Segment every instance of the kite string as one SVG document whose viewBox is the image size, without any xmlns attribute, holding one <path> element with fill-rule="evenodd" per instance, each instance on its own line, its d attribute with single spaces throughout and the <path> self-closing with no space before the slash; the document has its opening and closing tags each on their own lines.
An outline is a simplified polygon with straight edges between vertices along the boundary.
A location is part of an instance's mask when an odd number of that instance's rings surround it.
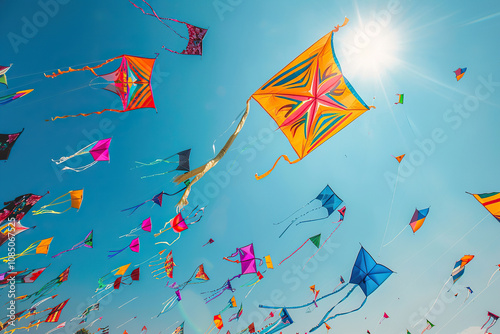
<svg viewBox="0 0 500 334">
<path fill-rule="evenodd" d="M 322 248 L 328 241 L 335 231 L 339 228 L 343 221 L 340 221 L 340 223 L 338 225 L 331 233 L 326 239 L 323 243 L 318 249 L 307 261 L 304 265 L 302 269 L 304 269 L 307 264 Z"/>
<path fill-rule="evenodd" d="M 314 199 L 312 200 L 300 208 L 298 209 L 290 215 L 281 221 L 277 223 L 273 223 L 273 225 L 279 225 L 290 218 L 291 217 L 304 208 L 314 201 L 316 199 Z"/>
<path fill-rule="evenodd" d="M 379 257 L 383 246 L 383 244 L 385 240 L 386 235 L 390 221 L 395 195 L 399 179 L 399 171 L 400 165 L 399 163 L 398 168 L 397 175 L 391 202 L 390 207 L 388 218 L 386 225 L 386 226 L 381 244 L 379 251 Z"/>
<path fill-rule="evenodd" d="M 382 248 L 385 247 L 391 243 L 399 236 L 403 233 L 404 229 L 405 231 L 407 227 L 411 225 L 406 225 L 392 240 L 382 246 Z"/>
<path fill-rule="evenodd" d="M 300 247 L 287 257 L 281 261 L 278 265 L 278 266 L 282 264 L 284 261 L 288 259 L 292 256 L 304 246 L 309 240 L 308 238 Z"/>
</svg>

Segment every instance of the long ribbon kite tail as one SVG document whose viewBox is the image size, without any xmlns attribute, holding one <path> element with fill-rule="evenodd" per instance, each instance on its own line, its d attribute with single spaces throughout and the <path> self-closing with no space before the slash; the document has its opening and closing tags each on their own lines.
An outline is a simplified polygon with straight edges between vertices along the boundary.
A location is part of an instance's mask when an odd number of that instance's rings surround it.
<svg viewBox="0 0 500 334">
<path fill-rule="evenodd" d="M 289 161 L 291 160 L 286 156 L 288 155 L 281 155 L 276 161 L 271 169 L 269 170 L 265 173 L 260 176 L 259 176 L 256 172 L 255 177 L 257 180 L 260 180 L 268 176 L 274 169 L 279 161 L 282 157 L 290 164 L 294 164 L 300 161 L 301 159 L 300 157 L 297 159 L 293 161 Z"/>
<path fill-rule="evenodd" d="M 187 199 L 191 190 L 191 187 L 199 180 L 212 168 L 219 162 L 226 153 L 240 132 L 244 125 L 249 112 L 249 108 L 251 97 L 246 101 L 246 109 L 240 120 L 237 127 L 224 146 L 219 152 L 216 157 L 211 160 L 206 164 L 186 173 L 175 178 L 174 182 L 178 184 L 195 176 L 191 182 L 186 188 L 183 195 L 180 200 L 177 204 L 177 208 L 179 209 L 187 205 L 188 203 Z"/>
<path fill-rule="evenodd" d="M 495 270 L 495 271 L 491 277 L 490 278 L 488 282 L 487 287 L 489 286 L 491 281 L 497 272 L 500 271 L 500 270 Z"/>
<path fill-rule="evenodd" d="M 50 120 L 53 121 L 57 119 L 63 119 L 72 117 L 76 117 L 81 116 L 86 117 L 90 115 L 97 114 L 101 114 L 107 111 L 110 111 L 122 113 L 128 111 L 128 110 L 109 109 L 103 109 L 103 110 L 95 112 L 87 113 L 80 113 L 75 115 L 71 115 L 57 116 L 51 118 Z M 48 120 L 47 120 L 45 121 L 50 121 Z"/>
<path fill-rule="evenodd" d="M 321 324 L 310 330 L 310 332 L 312 332 L 319 328 L 322 324 L 334 319 L 339 316 L 345 315 L 356 312 L 357 311 L 361 309 L 365 304 L 367 300 L 366 296 L 365 298 L 361 305 L 357 308 L 348 312 L 340 313 L 328 318 L 329 319 L 324 320 L 324 321 L 322 320 Z"/>
<path fill-rule="evenodd" d="M 108 63 L 120 58 L 122 58 L 122 56 L 118 56 L 105 61 L 104 63 L 92 67 L 86 66 L 80 69 L 72 69 L 70 66 L 67 71 L 61 71 L 60 68 L 56 74 L 55 72 L 50 75 L 44 74 L 45 78 L 46 77 L 54 78 L 62 74 L 68 73 L 70 72 L 83 71 L 90 70 L 94 75 L 99 76 L 95 73 L 94 69 L 100 68 L 101 67 Z"/>
<path fill-rule="evenodd" d="M 300 247 L 287 257 L 281 261 L 278 265 L 281 265 L 284 261 L 288 259 L 292 256 L 304 246 L 309 240 L 308 238 Z"/>
<path fill-rule="evenodd" d="M 128 248 L 130 246 L 126 246 L 126 247 L 120 250 L 112 250 L 108 252 L 113 253 L 115 254 L 108 254 L 108 258 L 111 258 L 115 256 Z"/>
<path fill-rule="evenodd" d="M 300 208 L 298 209 L 286 218 L 281 221 L 277 223 L 273 223 L 273 225 L 278 225 L 282 223 L 287 220 L 301 210 L 310 204 L 314 201 L 314 199 L 312 200 Z"/>
</svg>

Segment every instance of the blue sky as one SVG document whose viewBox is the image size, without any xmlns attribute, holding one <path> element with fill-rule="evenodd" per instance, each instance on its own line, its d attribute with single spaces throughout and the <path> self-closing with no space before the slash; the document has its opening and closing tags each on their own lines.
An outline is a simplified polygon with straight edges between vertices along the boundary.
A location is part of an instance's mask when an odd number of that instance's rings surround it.
<svg viewBox="0 0 500 334">
<path fill-rule="evenodd" d="M 92 297 L 99 277 L 126 263 L 138 264 L 164 248 L 152 235 L 142 235 L 140 254 L 127 251 L 107 260 L 107 250 L 123 248 L 131 239 L 119 238 L 150 215 L 155 233 L 174 215 L 178 197 L 166 198 L 162 207 L 146 205 L 130 216 L 119 211 L 149 199 L 162 190 L 171 192 L 178 188 L 171 181 L 173 174 L 141 180 L 141 176 L 163 171 L 168 165 L 132 170 L 135 161 L 148 162 L 190 148 L 192 168 L 204 163 L 213 156 L 212 142 L 220 149 L 228 135 L 222 134 L 241 111 L 250 95 L 294 58 L 348 17 L 351 21 L 334 36 L 335 51 L 344 74 L 366 103 L 376 105 L 296 165 L 281 163 L 269 177 L 257 182 L 253 175 L 268 170 L 281 153 L 294 157 L 293 149 L 265 111 L 252 100 L 247 123 L 226 157 L 196 185 L 189 202 L 206 206 L 204 219 L 189 228 L 172 248 L 175 264 L 174 281 L 186 280 L 202 262 L 211 281 L 183 289 L 183 301 L 173 310 L 153 320 L 173 291 L 151 276 L 149 267 L 141 266 L 141 280 L 120 290 L 89 318 L 104 317 L 92 329 L 109 325 L 112 333 L 138 333 L 145 324 L 152 333 L 169 333 L 185 319 L 187 333 L 203 333 L 232 295 L 228 292 L 206 305 L 200 292 L 215 289 L 239 272 L 239 266 L 221 259 L 253 241 L 258 258 L 270 254 L 276 264 L 246 298 L 249 287 L 239 287 L 252 277 L 237 279 L 234 296 L 245 312 L 238 323 L 226 323 L 233 310 L 223 313 L 224 329 L 236 333 L 249 323 L 261 324 L 267 313 L 255 305 L 267 302 L 297 305 L 311 300 L 310 284 L 327 293 L 337 285 L 339 274 L 347 280 L 361 243 L 378 261 L 396 272 L 369 299 L 359 312 L 330 321 L 333 333 L 389 333 L 422 332 L 422 323 L 412 327 L 425 314 L 450 274 L 455 262 L 466 254 L 476 255 L 454 290 L 443 292 L 428 318 L 434 323 L 433 333 L 458 333 L 483 324 L 488 311 L 499 313 L 497 283 L 485 287 L 499 260 L 498 222 L 465 191 L 476 193 L 499 191 L 496 168 L 500 159 L 496 149 L 500 80 L 497 44 L 493 41 L 500 28 L 500 5 L 491 1 L 307 1 L 232 1 L 150 2 L 159 15 L 178 19 L 209 30 L 203 42 L 203 57 L 176 55 L 161 49 L 162 45 L 181 52 L 186 43 L 155 19 L 142 14 L 127 1 L 60 1 L 48 10 L 43 1 L 1 2 L 0 21 L 3 27 L 1 65 L 15 64 L 8 73 L 9 89 L 0 86 L 0 96 L 32 87 L 33 93 L 1 108 L 0 133 L 13 133 L 25 129 L 6 163 L 2 163 L 0 201 L 8 201 L 24 193 L 49 194 L 36 208 L 71 190 L 84 188 L 83 208 L 60 215 L 26 215 L 22 224 L 38 227 L 17 237 L 16 246 L 20 252 L 35 240 L 54 236 L 49 254 L 19 258 L 16 268 L 37 268 L 53 263 L 34 284 L 18 285 L 18 295 L 34 292 L 71 264 L 70 279 L 58 288 L 59 297 L 52 304 L 71 298 L 59 321 L 68 321 L 97 299 Z M 157 112 L 149 108 L 122 114 L 114 113 L 46 122 L 52 116 L 91 112 L 118 106 L 119 100 L 109 92 L 88 86 L 94 76 L 89 72 L 70 73 L 51 80 L 42 75 L 60 68 L 103 61 L 124 54 L 152 57 L 159 53 L 152 79 Z M 273 225 L 315 197 L 328 184 L 344 201 L 347 211 L 344 223 L 304 271 L 298 269 L 317 249 L 308 244 L 280 267 L 275 266 L 310 237 L 321 232 L 324 239 L 336 227 L 337 213 L 326 220 L 295 227 L 278 239 L 283 227 Z M 96 140 L 111 137 L 110 163 L 102 162 L 81 173 L 62 172 L 51 160 L 67 155 Z M 340 297 L 331 297 L 310 313 L 291 311 L 294 324 L 283 333 L 306 333 Z M 388 247 L 379 247 L 394 237 L 409 221 L 415 209 L 432 208 L 422 229 L 413 235 L 408 228 Z M 81 241 L 92 228 L 94 232 L 94 249 L 80 249 L 51 260 L 53 255 Z M 339 307 L 339 312 L 354 309 L 363 301 L 359 290 Z M 465 77 L 457 83 L 453 71 L 467 66 Z M 405 93 L 405 104 L 395 105 L 397 93 Z M 390 156 L 408 154 L 401 166 Z M 111 72 L 119 65 L 111 63 L 97 73 Z M 475 292 L 464 304 L 466 285 Z M 188 34 L 182 24 L 171 24 L 182 34 Z M 161 240 L 174 240 L 175 234 L 166 232 Z M 391 318 L 377 324 L 385 311 Z M 48 324 L 40 327 L 41 332 L 56 327 Z M 38 22 L 32 32 L 25 25 Z M 201 248 L 212 237 L 216 243 Z M 91 162 L 87 156 L 76 164 Z M 29 302 L 17 304 L 22 310 Z M 135 320 L 116 328 L 137 315 Z"/>
</svg>

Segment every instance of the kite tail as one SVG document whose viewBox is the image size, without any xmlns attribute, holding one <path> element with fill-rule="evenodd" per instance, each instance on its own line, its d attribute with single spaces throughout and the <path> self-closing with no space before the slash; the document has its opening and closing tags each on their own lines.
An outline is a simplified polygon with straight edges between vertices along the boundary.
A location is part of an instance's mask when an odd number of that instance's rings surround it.
<svg viewBox="0 0 500 334">
<path fill-rule="evenodd" d="M 135 4 L 131 1 L 129 0 L 130 3 L 135 7 L 141 10 L 143 14 L 151 16 L 155 16 L 159 21 L 171 30 L 180 37 L 187 40 L 187 38 L 181 35 L 176 31 L 164 22 L 162 21 L 164 20 L 168 20 L 180 23 L 182 23 L 187 24 L 184 22 L 169 18 L 159 17 L 150 4 L 149 4 L 144 0 L 143 1 L 151 10 L 153 14 L 149 13 L 147 13 L 140 7 Z"/>
<path fill-rule="evenodd" d="M 76 249 L 82 246 L 80 243 L 79 245 L 75 246 L 70 249 L 63 251 L 51 257 L 53 258 L 57 257 L 64 253 L 75 250 Z"/>
<path fill-rule="evenodd" d="M 361 305 L 357 308 L 348 312 L 340 313 L 328 318 L 329 319 L 323 320 L 322 320 L 320 324 L 309 331 L 312 332 L 319 328 L 322 324 L 334 319 L 337 317 L 348 314 L 353 313 L 361 309 L 365 304 L 367 300 L 366 296 L 365 298 Z M 334 306 L 327 314 L 329 314 L 332 309 L 336 306 L 338 305 L 338 304 Z M 343 301 L 344 299 L 339 302 L 339 303 Z M 350 293 L 352 291 L 351 289 Z"/>
<path fill-rule="evenodd" d="M 278 223 L 273 223 L 273 225 L 278 225 L 289 219 L 291 217 L 304 208 L 314 201 L 314 199 L 312 200 L 300 208 L 298 209 L 286 218 Z"/>
<path fill-rule="evenodd" d="M 304 216 L 312 212 L 320 209 L 324 207 L 322 206 L 315 208 L 308 211 L 300 216 L 293 219 L 292 222 L 292 223 Z M 329 217 L 328 213 L 327 216 L 320 218 L 319 218 L 308 220 L 298 222 L 296 225 L 297 226 L 300 224 L 308 222 L 312 222 L 314 221 L 321 220 L 325 219 Z"/>
<path fill-rule="evenodd" d="M 121 212 L 127 211 L 130 210 L 134 209 L 133 210 L 129 215 L 133 214 L 140 206 L 144 205 L 144 204 L 148 201 L 144 202 L 138 205 L 125 209 L 121 210 Z"/>
<path fill-rule="evenodd" d="M 111 258 L 115 256 L 128 248 L 130 246 L 126 246 L 126 247 L 120 250 L 112 250 L 107 252 L 113 253 L 115 253 L 110 255 L 108 253 L 108 258 Z"/>
<path fill-rule="evenodd" d="M 219 162 L 226 153 L 240 132 L 244 125 L 249 112 L 250 97 L 246 103 L 247 107 L 240 120 L 237 127 L 226 143 L 221 149 L 217 155 L 217 156 L 204 165 L 197 168 L 191 171 L 176 177 L 173 181 L 178 184 L 193 177 L 195 178 L 191 182 L 186 188 L 180 200 L 177 204 L 177 208 L 179 209 L 187 205 L 188 203 L 187 199 L 191 190 L 191 187 L 199 180 L 212 168 Z"/>
<path fill-rule="evenodd" d="M 66 157 L 62 157 L 56 160 L 52 159 L 51 159 L 54 163 L 59 164 L 60 164 L 76 156 L 84 154 L 89 152 L 89 149 L 97 143 L 97 141 L 94 142 L 90 144 L 78 151 L 71 155 Z M 64 196 L 69 193 L 67 193 L 65 194 L 54 200 L 54 201 Z"/>
<path fill-rule="evenodd" d="M 179 231 L 178 236 L 175 240 L 170 243 L 166 241 L 160 242 L 156 242 L 155 245 L 158 244 L 167 244 L 168 246 L 172 246 L 175 242 L 179 240 L 181 236 L 181 234 Z"/>
<path fill-rule="evenodd" d="M 51 206 L 55 206 L 61 204 L 71 201 L 71 199 L 66 200 L 59 202 L 55 202 L 58 200 L 69 194 L 69 192 L 55 199 L 50 203 L 41 207 L 40 210 L 36 210 L 32 211 L 33 215 L 48 213 L 60 214 L 65 212 L 69 210 L 70 208 L 67 209 L 61 212 L 57 212 L 52 210 L 43 210 L 46 208 Z"/>
<path fill-rule="evenodd" d="M 281 265 L 284 261 L 288 259 L 292 256 L 304 246 L 309 240 L 308 238 L 300 247 L 287 257 L 281 261 L 278 265 Z"/>
<path fill-rule="evenodd" d="M 274 169 L 279 161 L 282 157 L 290 164 L 294 164 L 300 161 L 301 159 L 300 157 L 297 159 L 291 162 L 287 156 L 288 155 L 281 155 L 276 161 L 271 169 L 259 176 L 256 172 L 255 177 L 258 180 L 260 180 L 268 176 Z"/>
<path fill-rule="evenodd" d="M 97 161 L 93 161 L 93 162 L 87 165 L 75 168 L 67 167 L 67 166 L 62 169 L 63 170 L 72 170 L 76 172 L 81 172 L 91 167 L 97 163 Z"/>
<path fill-rule="evenodd" d="M 83 71 L 90 70 L 94 75 L 99 76 L 95 73 L 94 69 L 100 68 L 106 64 L 122 57 L 123 56 L 118 56 L 105 61 L 104 63 L 92 67 L 86 66 L 82 68 L 78 69 L 72 69 L 70 66 L 67 71 L 61 71 L 59 68 L 57 73 L 55 73 L 55 72 L 50 75 L 48 75 L 44 73 L 44 76 L 47 77 L 54 78 L 62 74 L 68 73 L 71 72 Z"/>
<path fill-rule="evenodd" d="M 226 257 L 223 257 L 223 260 L 226 260 L 230 262 L 239 264 L 241 262 L 238 260 L 231 260 Z"/>
<path fill-rule="evenodd" d="M 488 333 L 490 328 L 494 326 L 496 324 L 497 320 L 494 320 L 491 325 L 486 328 L 485 331 L 486 332 Z"/>
<path fill-rule="evenodd" d="M 322 248 L 330 238 L 333 234 L 340 226 L 342 223 L 342 221 L 341 220 L 337 227 L 333 230 L 331 234 L 327 237 L 323 243 L 318 249 L 307 261 L 304 265 L 303 268 L 304 269 L 307 264 Z"/>
<path fill-rule="evenodd" d="M 340 28 L 345 26 L 349 21 L 349 20 L 346 16 L 342 25 L 337 25 L 333 30 L 333 32 L 338 32 Z"/>
<path fill-rule="evenodd" d="M 144 163 L 136 161 L 134 162 L 137 164 L 139 164 L 140 165 L 133 168 L 131 168 L 131 170 L 133 169 L 140 168 L 146 166 L 150 166 L 155 165 L 162 162 L 171 163 L 179 163 L 175 161 L 168 161 L 167 159 L 171 158 L 169 156 L 168 158 L 162 159 L 156 159 L 155 161 L 148 163 Z"/>
<path fill-rule="evenodd" d="M 161 173 L 151 174 L 153 175 L 142 176 L 141 179 L 143 179 L 157 176 L 164 175 L 165 175 L 172 172 L 177 171 L 175 170 L 170 170 L 172 171 L 168 171 Z"/>
<path fill-rule="evenodd" d="M 443 286 L 439 292 L 436 298 L 436 299 L 432 305 L 429 310 L 424 316 L 424 318 L 423 318 L 412 326 L 413 327 L 414 327 L 419 323 L 424 320 L 425 317 L 430 313 L 437 302 L 439 298 L 439 297 L 449 281 L 451 277 L 444 283 L 444 285 Z"/>
<path fill-rule="evenodd" d="M 488 282 L 487 287 L 489 286 L 491 281 L 497 272 L 500 271 L 500 270 L 495 270 L 495 271 L 491 277 L 490 278 Z"/>
<path fill-rule="evenodd" d="M 63 211 L 59 212 L 52 210 L 44 210 L 42 209 L 31 212 L 34 214 L 32 215 L 47 214 L 62 214 L 70 210 L 71 208 L 71 207 Z"/>
<path fill-rule="evenodd" d="M 57 119 L 62 119 L 76 117 L 81 116 L 86 117 L 90 115 L 97 114 L 101 114 L 107 111 L 119 112 L 120 113 L 127 112 L 128 110 L 109 109 L 104 109 L 102 110 L 97 112 L 85 113 L 80 113 L 75 115 L 71 115 L 57 116 L 51 118 L 50 121 L 53 121 Z M 50 120 L 45 120 L 48 121 Z"/>
<path fill-rule="evenodd" d="M 394 241 L 398 237 L 402 234 L 404 230 L 406 230 L 407 227 L 411 225 L 406 225 L 392 240 L 382 246 L 382 248 L 385 247 Z"/>
</svg>

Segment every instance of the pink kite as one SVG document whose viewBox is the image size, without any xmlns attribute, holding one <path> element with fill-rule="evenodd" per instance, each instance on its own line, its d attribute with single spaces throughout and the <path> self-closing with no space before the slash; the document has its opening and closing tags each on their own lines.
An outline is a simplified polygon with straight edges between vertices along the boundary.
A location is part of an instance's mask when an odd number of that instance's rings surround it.
<svg viewBox="0 0 500 334">
<path fill-rule="evenodd" d="M 135 252 L 139 252 L 140 248 L 139 237 L 133 239 L 129 245 L 120 250 L 112 250 L 108 252 L 113 253 L 115 254 L 112 254 L 108 255 L 108 258 L 111 258 L 115 256 L 128 248 L 130 248 L 131 251 Z"/>
<path fill-rule="evenodd" d="M 80 172 L 95 165 L 99 161 L 110 161 L 109 152 L 109 146 L 112 138 L 108 138 L 94 142 L 73 154 L 73 155 L 66 157 L 62 157 L 57 160 L 51 160 L 58 165 L 76 156 L 87 154 L 91 154 L 94 161 L 84 166 L 73 168 L 65 166 L 62 170 L 72 170 L 76 172 Z"/>
<path fill-rule="evenodd" d="M 125 237 L 136 236 L 134 233 L 135 233 L 141 230 L 141 229 L 146 232 L 151 232 L 152 225 L 150 216 L 148 217 L 139 224 L 139 226 L 133 229 L 128 233 L 125 235 L 120 236 L 119 238 Z"/>
</svg>

